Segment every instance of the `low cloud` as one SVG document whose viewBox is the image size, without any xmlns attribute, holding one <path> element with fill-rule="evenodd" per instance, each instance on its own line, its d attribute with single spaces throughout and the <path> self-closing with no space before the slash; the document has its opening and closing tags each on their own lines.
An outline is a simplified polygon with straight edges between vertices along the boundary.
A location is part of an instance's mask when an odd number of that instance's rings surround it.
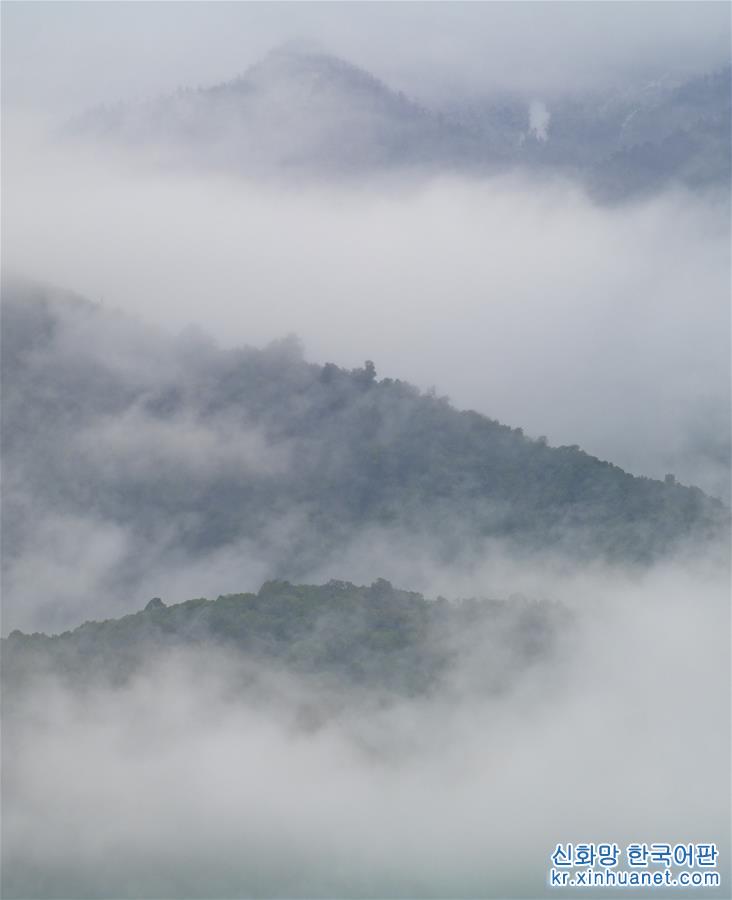
<svg viewBox="0 0 732 900">
<path fill-rule="evenodd" d="M 466 689 L 421 700 L 399 700 L 372 706 L 344 687 L 330 697 L 313 683 L 223 657 L 176 655 L 155 660 L 128 686 L 111 690 L 89 684 L 81 694 L 41 682 L 25 698 L 22 718 L 9 714 L 4 728 L 4 896 L 174 896 L 545 896 L 549 855 L 558 841 L 715 840 L 723 848 L 729 840 L 728 691 L 724 648 L 729 621 L 724 573 L 700 564 L 692 570 L 667 565 L 638 577 L 620 575 L 544 585 L 564 596 L 578 618 L 562 651 L 510 686 L 508 694 L 485 697 Z M 458 674 L 472 664 L 468 653 L 457 666 L 455 684 L 470 684 Z M 335 712 L 303 717 L 303 710 L 329 707 Z"/>
<path fill-rule="evenodd" d="M 529 106 L 529 129 L 536 139 L 543 142 L 547 140 L 548 134 L 548 129 L 551 117 L 549 110 L 545 103 L 540 100 L 532 100 Z"/>
<path fill-rule="evenodd" d="M 216 176 L 150 175 L 133 168 L 113 173 L 95 157 L 30 155 L 20 163 L 11 145 L 8 164 L 15 176 L 6 186 L 5 264 L 134 314 L 170 333 L 195 324 L 229 347 L 239 343 L 261 345 L 292 331 L 301 337 L 311 360 L 355 366 L 374 358 L 379 374 L 403 378 L 448 395 L 458 407 L 470 407 L 556 444 L 576 444 L 637 474 L 663 477 L 667 472 L 726 499 L 729 491 L 729 243 L 726 211 L 714 201 L 675 190 L 617 210 L 595 206 L 569 181 L 515 175 L 485 179 L 417 178 L 396 185 L 376 179 L 349 186 L 259 184 Z M 154 350 L 143 362 L 157 364 Z"/>
</svg>

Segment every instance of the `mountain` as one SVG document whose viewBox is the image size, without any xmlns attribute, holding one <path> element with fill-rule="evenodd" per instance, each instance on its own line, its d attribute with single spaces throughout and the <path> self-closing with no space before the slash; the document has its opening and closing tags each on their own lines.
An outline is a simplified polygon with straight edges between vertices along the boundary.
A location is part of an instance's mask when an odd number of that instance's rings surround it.
<svg viewBox="0 0 732 900">
<path fill-rule="evenodd" d="M 220 578 L 301 578 L 320 572 L 340 573 L 349 551 L 380 569 L 406 552 L 445 565 L 480 560 L 497 544 L 512 554 L 554 554 L 567 559 L 645 563 L 692 543 L 724 536 L 728 511 L 696 488 L 634 476 L 573 446 L 554 447 L 473 411 L 456 409 L 446 400 L 397 379 L 378 378 L 371 362 L 356 370 L 306 363 L 294 338 L 265 347 L 224 350 L 201 335 L 164 336 L 88 301 L 36 287 L 5 285 L 2 317 L 2 425 L 4 474 L 3 555 L 6 621 L 13 627 L 24 606 L 28 572 L 49 572 L 32 580 L 37 602 L 52 617 L 68 579 L 66 617 L 75 615 L 75 600 L 113 597 L 120 606 L 147 584 L 167 584 L 198 566 Z"/>
<path fill-rule="evenodd" d="M 669 186 L 682 185 L 693 190 L 722 189 L 727 193 L 731 178 L 730 113 L 732 106 L 732 70 L 728 67 L 678 82 L 669 78 L 616 91 L 548 97 L 541 105 L 546 122 L 539 132 L 530 127 L 527 101 L 523 97 L 505 94 L 456 105 L 445 112 L 449 118 L 479 134 L 480 138 L 502 148 L 503 158 L 531 169 L 560 172 L 581 179 L 595 199 L 610 203 L 650 194 Z"/>
<path fill-rule="evenodd" d="M 682 184 L 694 190 L 723 186 L 728 190 L 732 173 L 730 136 L 732 127 L 732 69 L 728 67 L 720 71 L 692 79 L 664 92 L 651 103 L 637 103 L 624 119 L 616 150 L 593 168 L 590 184 L 594 194 L 604 199 L 618 199 L 641 194 L 648 194 L 668 184 Z"/>
<path fill-rule="evenodd" d="M 276 49 L 236 79 L 208 88 L 186 89 L 139 105 L 121 104 L 91 110 L 71 122 L 65 134 L 139 151 L 159 165 L 223 170 L 251 176 L 278 175 L 335 177 L 409 169 L 483 175 L 514 168 L 554 172 L 579 180 L 601 202 L 621 201 L 675 184 L 694 189 L 728 190 L 730 178 L 730 68 L 679 82 L 669 79 L 614 92 L 551 96 L 542 101 L 516 95 L 492 93 L 471 102 L 456 101 L 443 109 L 429 109 L 389 87 L 368 72 L 325 52 L 290 45 Z"/>
<path fill-rule="evenodd" d="M 321 586 L 268 582 L 257 592 L 221 596 L 212 601 L 200 598 L 167 607 L 159 597 L 151 600 L 143 610 L 120 619 L 86 623 L 75 629 L 56 636 L 15 632 L 2 641 L 3 681 L 18 689 L 52 673 L 67 684 L 81 686 L 128 683 L 138 673 L 173 652 L 194 651 L 220 664 L 227 658 L 257 667 L 278 667 L 309 681 L 321 691 L 326 687 L 411 696 L 425 695 L 447 687 L 456 667 L 470 671 L 473 687 L 484 692 L 503 691 L 529 667 L 551 656 L 573 620 L 567 610 L 557 603 L 532 601 L 516 595 L 509 600 L 428 601 L 420 593 L 398 590 L 381 578 L 367 587 L 335 580 Z"/>
<path fill-rule="evenodd" d="M 186 90 L 141 105 L 94 109 L 72 123 L 71 131 L 78 135 L 110 139 L 132 147 L 164 148 L 164 158 L 180 164 L 214 166 L 242 172 L 282 171 L 339 174 L 403 166 L 441 164 L 451 159 L 466 161 L 478 148 L 462 128 L 448 127 L 438 116 L 390 88 L 365 71 L 331 55 L 290 45 L 273 51 L 238 78 L 209 88 Z"/>
</svg>

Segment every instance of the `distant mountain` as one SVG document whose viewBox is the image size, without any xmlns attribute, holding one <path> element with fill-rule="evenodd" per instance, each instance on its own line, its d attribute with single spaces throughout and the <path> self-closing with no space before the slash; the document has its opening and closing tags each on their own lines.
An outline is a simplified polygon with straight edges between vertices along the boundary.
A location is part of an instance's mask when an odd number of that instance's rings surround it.
<svg viewBox="0 0 732 900">
<path fill-rule="evenodd" d="M 67 534 L 79 543 L 74 553 L 94 552 L 88 567 L 100 573 L 100 592 L 127 597 L 159 573 L 213 560 L 220 567 L 223 552 L 250 560 L 251 571 L 268 578 L 301 578 L 314 571 L 341 571 L 341 555 L 380 534 L 392 548 L 405 541 L 444 564 L 481 557 L 488 542 L 497 541 L 519 554 L 550 553 L 574 559 L 604 559 L 643 563 L 672 552 L 689 540 L 707 541 L 726 533 L 726 507 L 692 487 L 633 476 L 572 446 L 552 447 L 475 412 L 456 410 L 448 401 L 391 378 L 378 379 L 371 363 L 352 371 L 304 362 L 296 341 L 278 342 L 265 349 L 223 350 L 199 335 L 166 338 L 86 301 L 37 289 L 5 286 L 2 324 L 3 546 L 6 611 L 22 601 L 23 573 L 55 553 Z"/>
<path fill-rule="evenodd" d="M 548 97 L 542 105 L 547 123 L 541 133 L 531 129 L 526 99 L 508 94 L 452 107 L 446 114 L 501 149 L 506 159 L 528 167 L 560 172 L 582 179 L 594 197 L 607 203 L 652 193 L 675 183 L 689 188 L 729 190 L 732 156 L 730 137 L 732 101 L 732 69 L 728 68 L 680 82 L 667 79 L 617 92 Z"/>
<path fill-rule="evenodd" d="M 66 135 L 102 140 L 141 151 L 158 164 L 212 168 L 252 175 L 277 174 L 329 177 L 408 169 L 484 174 L 516 167 L 560 172 L 584 182 L 598 199 L 611 202 L 654 191 L 674 182 L 695 189 L 728 189 L 730 178 L 730 68 L 680 83 L 659 82 L 618 93 L 550 97 L 530 102 L 524 97 L 490 94 L 481 100 L 433 111 L 393 90 L 367 72 L 327 53 L 288 46 L 275 50 L 236 79 L 210 88 L 184 90 L 146 103 L 95 108 L 70 123 Z M 536 109 L 543 124 L 537 128 Z"/>
<path fill-rule="evenodd" d="M 456 669 L 469 674 L 471 685 L 462 680 L 460 685 L 491 694 L 508 689 L 528 668 L 552 657 L 561 641 L 567 639 L 573 616 L 558 603 L 534 601 L 518 596 L 505 600 L 428 601 L 420 593 L 398 590 L 381 578 L 366 588 L 335 580 L 320 587 L 268 581 L 258 592 L 221 596 L 212 601 L 201 598 L 170 606 L 155 597 L 144 610 L 113 621 L 91 622 L 56 636 L 15 632 L 2 641 L 3 681 L 15 688 L 28 686 L 50 674 L 76 686 L 120 685 L 175 651 L 195 651 L 220 664 L 229 659 L 262 667 L 284 670 L 303 678 L 316 679 L 312 686 L 342 690 L 368 692 L 418 696 L 448 689 Z M 257 690 L 256 683 L 242 683 L 242 689 Z"/>
<path fill-rule="evenodd" d="M 616 150 L 593 168 L 590 184 L 595 194 L 604 199 L 617 199 L 651 192 L 671 183 L 679 183 L 696 190 L 723 186 L 728 192 L 731 183 L 732 129 L 732 70 L 728 67 L 721 71 L 687 81 L 665 92 L 651 103 L 640 104 L 629 112 L 623 123 Z"/>
<path fill-rule="evenodd" d="M 450 127 L 437 116 L 390 88 L 365 71 L 331 55 L 289 46 L 275 50 L 234 80 L 209 88 L 181 91 L 146 104 L 94 109 L 71 124 L 75 134 L 112 139 L 128 146 L 155 148 L 177 163 L 213 165 L 241 172 L 282 171 L 340 174 L 407 165 L 441 164 L 452 159 L 462 163 L 480 149 L 470 135 L 459 127 Z"/>
</svg>

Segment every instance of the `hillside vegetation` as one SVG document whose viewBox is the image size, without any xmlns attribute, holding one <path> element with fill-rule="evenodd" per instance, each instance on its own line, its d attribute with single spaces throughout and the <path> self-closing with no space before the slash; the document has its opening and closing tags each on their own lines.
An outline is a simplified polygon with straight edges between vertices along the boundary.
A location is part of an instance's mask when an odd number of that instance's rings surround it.
<svg viewBox="0 0 732 900">
<path fill-rule="evenodd" d="M 201 597 L 168 607 L 156 597 L 142 611 L 114 620 L 87 623 L 56 636 L 12 632 L 2 645 L 5 684 L 22 687 L 50 673 L 70 684 L 91 689 L 106 684 L 122 684 L 174 651 L 197 650 L 211 663 L 232 658 L 260 667 L 281 669 L 325 686 L 419 696 L 447 686 L 454 670 L 468 671 L 476 689 L 493 692 L 506 688 L 528 667 L 551 656 L 572 619 L 566 609 L 556 603 L 514 596 L 507 600 L 428 601 L 419 593 L 396 589 L 382 578 L 367 587 L 335 580 L 321 586 L 268 582 L 257 593 L 230 594 L 211 601 Z M 253 686 L 243 681 L 242 690 Z"/>
</svg>

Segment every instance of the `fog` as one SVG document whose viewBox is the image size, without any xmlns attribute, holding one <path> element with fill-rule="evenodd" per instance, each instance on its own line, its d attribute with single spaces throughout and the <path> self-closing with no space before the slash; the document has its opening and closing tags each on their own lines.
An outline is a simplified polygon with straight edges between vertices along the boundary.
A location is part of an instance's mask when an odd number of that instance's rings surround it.
<svg viewBox="0 0 732 900">
<path fill-rule="evenodd" d="M 518 90 L 528 94 L 612 87 L 622 88 L 637 78 L 649 80 L 713 69 L 729 62 L 730 11 L 724 4 L 685 2 L 642 2 L 631 5 L 556 3 L 453 3 L 443 6 L 394 4 L 376 7 L 368 3 L 330 4 L 285 3 L 273 8 L 264 3 L 202 5 L 157 3 L 103 7 L 99 4 L 44 2 L 12 5 L 3 10 L 4 101 L 13 108 L 28 107 L 67 115 L 92 104 L 150 97 L 186 85 L 212 84 L 240 73 L 278 43 L 302 40 L 342 54 L 403 90 L 424 99 L 454 100 L 456 95 L 478 95 L 497 90 Z"/>
<path fill-rule="evenodd" d="M 637 474 L 662 477 L 667 473 L 728 499 L 730 312 L 729 190 L 713 194 L 673 186 L 619 207 L 597 204 L 573 174 L 520 168 L 490 178 L 407 168 L 355 178 L 282 178 L 271 173 L 231 177 L 224 171 L 197 168 L 187 156 L 174 165 L 159 145 L 137 153 L 106 142 L 60 142 L 56 129 L 95 103 L 151 98 L 184 85 L 211 84 L 237 76 L 279 43 L 296 38 L 342 55 L 416 97 L 434 81 L 458 104 L 475 95 L 517 90 L 525 96 L 525 136 L 552 145 L 552 84 L 558 97 L 604 89 L 609 106 L 620 84 L 670 83 L 729 64 L 729 9 L 721 4 L 455 4 L 439 7 L 295 4 L 271 9 L 262 4 L 107 6 L 41 3 L 4 9 L 3 107 L 9 122 L 3 134 L 3 267 L 78 292 L 174 332 L 195 324 L 226 345 L 261 345 L 292 332 L 301 337 L 310 360 L 354 366 L 373 358 L 378 372 L 445 393 L 459 408 L 472 408 L 558 444 L 576 444 Z M 314 109 L 323 118 L 343 116 L 341 95 Z M 297 104 L 276 81 L 267 102 Z M 320 125 L 289 111 L 300 133 Z M 411 82 L 400 82 L 394 71 L 413 72 Z M 506 65 L 506 52 L 529 63 Z M 645 99 L 629 107 L 639 119 Z M 405 28 L 421 40 L 404 42 Z M 173 25 L 178 40 L 164 40 Z M 143 20 L 147 41 L 137 40 Z"/>
<path fill-rule="evenodd" d="M 667 472 L 726 499 L 729 492 L 729 236 L 727 208 L 678 190 L 629 207 L 610 209 L 592 204 L 572 183 L 507 176 L 482 181 L 444 177 L 400 185 L 302 186 L 298 189 L 209 177 L 111 172 L 92 158 L 14 155 L 12 145 L 7 152 L 4 245 L 5 266 L 71 289 L 174 332 L 194 323 L 226 345 L 263 344 L 294 331 L 303 341 L 310 360 L 353 366 L 374 358 L 379 373 L 436 389 L 462 408 L 472 408 L 558 444 L 576 444 L 635 473 L 661 477 Z"/>
<path fill-rule="evenodd" d="M 635 579 L 587 576 L 580 582 L 544 579 L 544 587 L 560 593 L 579 616 L 560 652 L 517 679 L 507 693 L 485 697 L 469 689 L 471 658 L 468 654 L 454 674 L 456 689 L 424 699 L 373 704 L 343 686 L 333 695 L 276 671 L 259 671 L 257 691 L 236 689 L 241 662 L 219 658 L 162 657 L 122 689 L 91 686 L 80 695 L 42 680 L 24 696 L 25 715 L 7 713 L 3 826 L 6 896 L 482 896 L 544 896 L 549 854 L 558 840 L 630 841 L 645 833 L 661 841 L 712 840 L 728 846 L 729 750 L 726 645 L 729 622 L 725 581 L 704 565 L 682 569 L 672 564 Z"/>
<path fill-rule="evenodd" d="M 723 885 L 703 896 L 729 897 L 730 795 L 730 229 L 728 120 L 730 7 L 714 3 L 148 4 L 4 4 L 3 9 L 2 652 L 26 632 L 58 632 L 140 611 L 152 596 L 173 603 L 257 590 L 270 578 L 325 586 L 332 578 L 367 585 L 382 578 L 456 609 L 464 598 L 506 599 L 509 618 L 527 608 L 556 611 L 562 632 L 527 661 L 496 628 L 445 635 L 454 654 L 437 688 L 412 693 L 341 680 L 336 669 L 303 675 L 292 665 L 217 646 L 162 645 L 127 678 L 114 678 L 124 644 L 95 647 L 107 665 L 81 685 L 48 661 L 24 681 L 10 663 L 3 673 L 2 894 L 8 897 L 542 897 L 557 842 L 717 842 Z"/>
<path fill-rule="evenodd" d="M 481 507 L 495 536 L 476 535 L 467 499 L 426 498 L 396 512 L 389 525 L 350 507 L 341 512 L 338 488 L 369 477 L 360 460 L 362 419 L 350 417 L 307 431 L 320 403 L 303 392 L 314 377 L 294 342 L 274 343 L 265 351 L 227 349 L 255 331 L 271 314 L 264 302 L 244 317 L 207 302 L 206 329 L 221 323 L 220 344 L 199 327 L 170 335 L 169 318 L 183 324 L 187 313 L 159 303 L 159 329 L 103 305 L 80 304 L 60 293 L 7 279 L 4 285 L 4 461 L 3 630 L 64 630 L 88 618 L 118 616 L 142 606 L 147 597 L 159 593 L 168 603 L 258 588 L 265 579 L 285 577 L 319 584 L 338 577 L 365 584 L 380 576 L 432 595 L 471 595 L 490 587 L 497 596 L 519 591 L 542 595 L 546 571 L 582 572 L 596 554 L 590 536 L 606 512 L 585 520 L 590 540 L 559 512 L 545 553 L 534 543 L 530 552 L 509 546 L 501 528 L 506 502 L 488 501 Z M 535 353 L 550 367 L 560 350 L 541 344 L 533 322 L 513 332 L 515 353 L 505 346 L 506 334 L 485 337 L 503 364 L 477 353 L 473 362 L 476 379 L 494 371 L 497 382 L 485 391 L 519 407 L 523 383 L 539 422 L 579 420 L 593 439 L 585 445 L 596 452 L 602 435 L 610 435 L 603 449 L 636 454 L 658 476 L 670 457 L 661 428 L 680 428 L 677 404 L 687 397 L 686 424 L 702 451 L 672 460 L 681 479 L 685 459 L 701 484 L 706 476 L 727 477 L 723 424 L 712 420 L 695 427 L 699 410 L 689 396 L 689 367 L 679 370 L 679 360 L 715 343 L 717 335 L 687 344 L 693 326 L 708 331 L 710 315 L 697 322 L 689 306 L 685 332 L 676 332 L 676 358 L 665 358 L 668 388 L 644 377 L 645 354 L 620 381 L 614 356 L 596 357 L 606 383 L 605 405 L 583 392 L 594 382 L 586 351 L 559 366 L 562 378 L 589 381 L 557 407 L 548 402 L 547 375 L 535 361 L 533 385 L 515 367 L 525 333 L 531 331 Z M 385 397 L 375 438 L 386 451 L 409 437 L 409 412 Z M 392 334 L 396 375 L 431 361 L 404 333 L 401 345 Z M 625 392 L 647 390 L 659 408 L 630 399 L 613 410 L 606 397 L 617 378 Z M 703 388 L 722 405 L 726 387 L 721 381 L 723 337 Z M 479 309 L 455 325 L 455 349 L 472 347 Z M 441 305 L 432 313 L 435 342 L 449 330 L 459 299 L 449 309 Z M 433 368 L 464 378 L 465 362 L 446 351 Z M 330 325 L 334 350 L 355 341 L 344 316 L 338 332 Z M 565 342 L 582 310 L 567 310 L 554 340 Z M 281 334 L 281 321 L 309 321 L 292 306 L 272 319 L 273 334 Z M 708 550 L 687 538 L 678 560 Z M 387 343 L 375 330 L 357 351 Z M 550 434 L 553 444 L 575 437 L 568 431 Z M 413 331 L 424 332 L 422 319 L 415 303 Z M 707 441 L 720 443 L 719 459 L 709 455 Z M 504 303 L 487 315 L 511 315 Z M 126 284 L 127 297 L 139 296 L 137 287 Z M 592 342 L 594 336 L 578 334 L 576 340 Z M 363 320 L 356 337 L 370 330 Z M 246 385 L 257 382 L 261 398 Z M 408 266 L 397 277 L 410 281 Z M 596 419 L 581 419 L 588 407 Z"/>
</svg>

